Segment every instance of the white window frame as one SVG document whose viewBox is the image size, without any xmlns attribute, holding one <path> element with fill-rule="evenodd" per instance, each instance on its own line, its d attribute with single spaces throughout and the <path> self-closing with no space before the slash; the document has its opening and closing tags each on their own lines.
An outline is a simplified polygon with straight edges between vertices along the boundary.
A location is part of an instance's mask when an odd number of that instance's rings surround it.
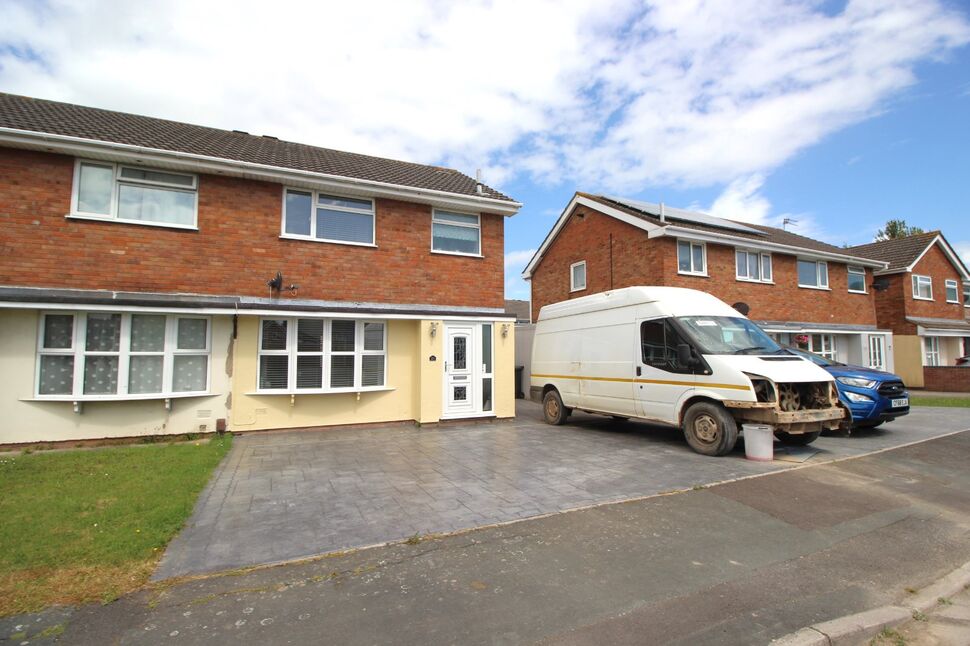
<svg viewBox="0 0 970 646">
<path fill-rule="evenodd" d="M 279 395 L 350 393 L 389 390 L 388 381 L 388 321 L 380 319 L 323 319 L 323 351 L 298 351 L 297 334 L 299 320 L 304 317 L 269 317 L 259 317 L 259 331 L 257 337 L 257 369 L 255 394 Z M 287 388 L 260 388 L 262 363 L 260 357 L 269 355 L 288 356 Z M 297 356 L 322 355 L 321 388 L 300 388 L 296 387 L 297 373 Z M 354 369 L 354 385 L 350 387 L 333 388 L 329 386 L 331 373 L 331 356 L 355 356 Z M 287 322 L 286 350 L 262 350 L 263 320 L 282 320 Z M 331 327 L 335 320 L 352 320 L 355 324 L 355 349 L 351 351 L 332 351 Z M 384 355 L 383 383 L 379 386 L 362 386 L 363 355 Z M 364 323 L 383 323 L 383 350 L 379 351 L 364 349 Z"/>
<path fill-rule="evenodd" d="M 773 284 L 773 267 L 771 254 L 739 248 L 735 248 L 736 278 L 737 281 Z M 758 266 L 759 278 L 752 278 L 748 276 L 748 271 L 751 256 L 756 257 Z M 744 254 L 745 262 L 744 271 L 742 275 L 739 255 Z M 768 277 L 765 276 L 765 268 L 768 267 Z"/>
<path fill-rule="evenodd" d="M 196 174 L 131 164 L 124 164 L 77 158 L 75 162 L 70 211 L 67 217 L 73 219 L 84 219 L 187 230 L 198 230 L 198 211 L 199 205 L 198 178 Z M 119 193 L 121 184 L 156 187 L 195 195 L 194 216 L 192 225 L 122 218 L 118 216 Z M 80 178 L 82 165 L 94 166 L 112 169 L 112 187 L 109 214 L 85 212 L 79 209 Z M 121 168 L 129 168 L 141 171 L 153 171 L 192 178 L 192 185 L 188 186 L 163 182 L 126 178 L 121 177 Z"/>
<path fill-rule="evenodd" d="M 964 282 L 963 285 L 963 293 L 964 307 L 970 308 L 970 282 Z"/>
<path fill-rule="evenodd" d="M 367 247 L 376 247 L 376 203 L 374 199 L 360 196 L 338 194 L 333 192 L 290 186 L 284 186 L 282 193 L 280 238 L 287 239 L 323 243 Z M 325 209 L 356 214 L 370 214 L 372 221 L 372 237 L 370 242 L 362 242 L 316 237 L 317 222 L 316 209 L 321 206 Z M 286 232 L 286 198 L 289 191 L 305 194 L 309 193 L 311 197 L 310 228 L 310 235 L 303 235 Z M 321 195 L 326 197 L 370 202 L 370 210 L 331 205 L 319 205 L 319 199 Z"/>
<path fill-rule="evenodd" d="M 848 265 L 847 268 L 847 289 L 849 293 L 863 294 L 867 294 L 867 273 L 864 267 Z M 863 279 L 863 290 L 855 290 L 850 288 L 848 277 L 853 275 L 861 275 Z"/>
<path fill-rule="evenodd" d="M 884 336 L 880 335 L 870 335 L 868 339 L 868 366 L 873 369 L 886 371 L 886 340 Z"/>
<path fill-rule="evenodd" d="M 927 336 L 923 338 L 923 355 L 924 361 L 923 365 L 927 367 L 937 367 L 942 365 L 942 359 L 939 342 L 939 337 L 931 336 Z"/>
<path fill-rule="evenodd" d="M 960 303 L 960 288 L 957 280 L 947 279 L 944 284 L 945 286 L 945 294 L 946 302 L 958 304 Z M 954 295 L 953 299 L 950 298 L 950 291 L 952 288 Z"/>
<path fill-rule="evenodd" d="M 569 271 L 570 277 L 570 292 L 582 291 L 587 289 L 588 280 L 586 260 L 583 260 L 570 265 Z M 578 285 L 575 281 L 575 269 L 582 266 L 583 270 L 583 281 L 582 285 Z"/>
<path fill-rule="evenodd" d="M 924 275 L 912 274 L 912 295 L 915 300 L 934 301 L 933 292 L 932 277 Z M 928 297 L 920 295 L 919 290 L 921 285 L 927 286 L 929 295 Z"/>
<path fill-rule="evenodd" d="M 438 254 L 483 258 L 482 249 L 482 241 L 481 214 L 464 212 L 445 209 L 432 209 L 432 214 L 430 231 L 431 239 L 430 247 L 431 253 Z M 434 224 L 439 224 L 476 229 L 478 232 L 478 251 L 474 253 L 440 250 L 435 249 Z M 436 216 L 439 211 L 456 215 L 467 216 L 474 216 L 477 220 L 476 224 L 469 224 L 437 219 Z"/>
<path fill-rule="evenodd" d="M 837 361 L 837 342 L 834 334 L 815 333 L 808 333 L 809 341 L 809 351 L 833 361 Z M 814 339 L 817 335 L 820 339 L 821 348 L 815 348 L 814 343 Z"/>
<path fill-rule="evenodd" d="M 801 258 L 796 258 L 796 279 L 800 288 L 824 290 L 830 290 L 828 275 L 828 265 L 826 261 Z M 798 269 L 799 262 L 811 263 L 815 265 L 816 285 L 801 284 Z"/>
<path fill-rule="evenodd" d="M 707 269 L 708 264 L 706 250 L 706 243 L 693 241 L 684 239 L 677 239 L 676 257 L 678 274 L 696 276 L 708 276 Z M 680 267 L 680 258 L 681 244 L 688 244 L 690 263 L 690 270 L 682 270 Z M 702 260 L 703 266 L 699 271 L 694 265 L 694 248 L 699 246 L 702 250 Z"/>
<path fill-rule="evenodd" d="M 210 395 L 212 356 L 212 322 L 210 317 L 193 315 L 171 314 L 147 311 L 143 312 L 87 311 L 52 311 L 43 311 L 39 317 L 34 382 L 34 398 L 43 400 L 78 401 L 96 401 L 161 399 Z M 84 366 L 87 356 L 118 356 L 118 390 L 114 393 L 84 394 Z M 72 392 L 67 394 L 40 394 L 41 361 L 44 355 L 74 356 L 74 370 Z M 163 356 L 162 391 L 157 393 L 142 393 L 128 394 L 130 357 L 159 355 Z M 87 318 L 88 314 L 116 314 L 121 316 L 119 347 L 117 351 L 86 351 Z M 131 318 L 138 315 L 162 316 L 166 318 L 164 345 L 163 351 L 131 351 Z M 174 358 L 181 355 L 206 356 L 206 382 L 203 391 L 176 391 L 172 389 L 174 378 Z M 73 317 L 72 345 L 71 349 L 47 349 L 43 347 L 46 318 L 51 315 L 69 315 Z M 204 349 L 177 349 L 178 323 L 179 319 L 197 319 L 206 321 L 206 343 Z"/>
</svg>

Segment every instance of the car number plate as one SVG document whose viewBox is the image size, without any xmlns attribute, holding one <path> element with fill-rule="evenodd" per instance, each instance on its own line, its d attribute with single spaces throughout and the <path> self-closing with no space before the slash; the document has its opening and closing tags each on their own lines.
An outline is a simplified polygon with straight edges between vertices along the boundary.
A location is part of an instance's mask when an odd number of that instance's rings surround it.
<svg viewBox="0 0 970 646">
<path fill-rule="evenodd" d="M 891 401 L 891 405 L 893 408 L 904 407 L 909 406 L 909 402 L 908 398 L 901 398 L 899 399 L 894 399 Z"/>
</svg>

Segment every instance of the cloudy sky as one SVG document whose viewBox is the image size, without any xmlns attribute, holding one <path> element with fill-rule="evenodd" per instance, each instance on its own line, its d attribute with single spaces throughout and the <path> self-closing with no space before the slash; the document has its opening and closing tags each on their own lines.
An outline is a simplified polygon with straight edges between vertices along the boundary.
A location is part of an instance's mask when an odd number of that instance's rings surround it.
<svg viewBox="0 0 970 646">
<path fill-rule="evenodd" d="M 516 277 L 575 190 L 616 194 L 705 210 L 727 217 L 776 224 L 784 217 L 798 219 L 797 231 L 839 244 L 866 242 L 887 218 L 901 218 L 925 228 L 940 228 L 970 258 L 970 7 L 954 0 L 868 0 L 844 2 L 750 0 L 641 2 L 509 0 L 451 3 L 436 0 L 305 3 L 177 0 L 132 1 L 0 0 L 0 90 L 270 135 L 316 145 L 456 167 L 472 175 L 480 167 L 487 181 L 526 204 L 507 225 L 507 296 L 528 298 L 527 286 Z"/>
</svg>

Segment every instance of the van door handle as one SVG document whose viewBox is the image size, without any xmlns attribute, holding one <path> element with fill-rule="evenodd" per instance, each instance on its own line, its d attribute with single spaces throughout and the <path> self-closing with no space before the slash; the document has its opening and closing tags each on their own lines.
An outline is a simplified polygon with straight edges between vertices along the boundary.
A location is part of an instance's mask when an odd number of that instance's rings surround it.
<svg viewBox="0 0 970 646">
<path fill-rule="evenodd" d="M 640 366 L 637 366 L 636 369 L 636 376 L 638 376 L 638 377 L 642 375 L 642 370 Z"/>
</svg>

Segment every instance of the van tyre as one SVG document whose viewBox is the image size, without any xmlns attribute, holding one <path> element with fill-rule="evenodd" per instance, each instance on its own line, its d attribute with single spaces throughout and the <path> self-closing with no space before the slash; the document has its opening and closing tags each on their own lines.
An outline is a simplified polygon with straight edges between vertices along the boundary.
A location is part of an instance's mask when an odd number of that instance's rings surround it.
<svg viewBox="0 0 970 646">
<path fill-rule="evenodd" d="M 566 422 L 568 415 L 568 411 L 564 405 L 558 391 L 553 389 L 547 392 L 543 398 L 543 413 L 546 423 L 553 425 L 561 425 Z"/>
<path fill-rule="evenodd" d="M 776 436 L 782 443 L 791 445 L 804 446 L 811 444 L 820 436 L 820 431 L 815 431 L 815 432 L 796 434 L 791 434 L 784 432 L 776 432 Z"/>
<path fill-rule="evenodd" d="M 683 431 L 688 444 L 695 452 L 710 456 L 723 456 L 732 451 L 738 439 L 738 424 L 723 406 L 709 402 L 699 402 L 692 405 L 688 410 L 684 418 Z"/>
</svg>

